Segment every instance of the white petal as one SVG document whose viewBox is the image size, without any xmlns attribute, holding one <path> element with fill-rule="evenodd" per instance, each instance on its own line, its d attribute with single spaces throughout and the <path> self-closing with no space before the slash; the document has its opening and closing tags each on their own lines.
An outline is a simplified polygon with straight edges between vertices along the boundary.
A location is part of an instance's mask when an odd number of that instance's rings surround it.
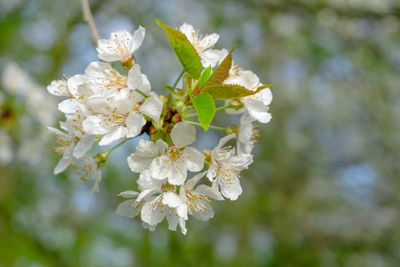
<svg viewBox="0 0 400 267">
<path fill-rule="evenodd" d="M 135 137 L 141 133 L 142 129 L 142 128 L 146 123 L 146 121 L 142 115 L 136 112 L 130 112 L 130 113 L 126 119 L 126 124 L 127 132 L 126 136 L 129 138 Z"/>
<path fill-rule="evenodd" d="M 202 185 L 197 186 L 195 191 L 199 193 L 207 196 L 214 199 L 219 200 L 223 200 L 223 197 L 219 191 L 215 188 L 210 187 L 202 184 Z"/>
<path fill-rule="evenodd" d="M 86 153 L 86 152 L 90 150 L 95 140 L 95 136 L 93 135 L 86 135 L 82 137 L 76 145 L 73 151 L 73 155 L 75 158 L 79 158 L 83 157 Z"/>
<path fill-rule="evenodd" d="M 227 162 L 232 166 L 239 170 L 247 169 L 249 165 L 253 162 L 253 155 L 248 153 L 249 154 L 244 154 L 236 155 L 230 158 Z"/>
<path fill-rule="evenodd" d="M 193 43 L 194 35 L 195 37 L 196 33 L 193 26 L 189 24 L 185 23 L 182 25 L 181 25 L 179 30 L 186 35 L 186 36 L 191 43 Z"/>
<path fill-rule="evenodd" d="M 239 179 L 233 175 L 231 177 L 230 175 L 230 180 L 228 181 L 222 177 L 218 178 L 218 182 L 220 186 L 222 195 L 231 200 L 236 200 L 241 193 L 242 193 L 242 189 L 240 185 Z"/>
<path fill-rule="evenodd" d="M 62 172 L 72 163 L 73 159 L 73 158 L 69 151 L 64 153 L 62 157 L 59 161 L 57 165 L 54 170 L 54 175 L 56 175 Z"/>
<path fill-rule="evenodd" d="M 77 74 L 68 79 L 67 82 L 68 88 L 71 94 L 75 97 L 79 97 L 78 87 L 88 82 L 88 78 L 85 75 Z"/>
<path fill-rule="evenodd" d="M 58 96 L 70 96 L 70 93 L 67 86 L 67 82 L 64 80 L 55 80 L 51 82 L 51 83 L 48 87 L 47 85 L 47 89 L 49 93 Z"/>
<path fill-rule="evenodd" d="M 125 198 L 136 198 L 139 194 L 138 192 L 131 190 L 127 190 L 129 191 L 125 191 L 118 194 L 118 196 Z"/>
<path fill-rule="evenodd" d="M 171 169 L 168 171 L 170 171 L 167 176 L 168 176 L 168 182 L 173 185 L 182 185 L 185 181 L 187 176 L 187 172 L 186 168 L 183 167 L 185 166 L 180 166 L 182 167 L 176 168 L 171 171 Z"/>
<path fill-rule="evenodd" d="M 142 172 L 141 172 L 138 181 L 137 179 L 137 183 L 138 185 L 140 190 L 143 191 L 149 189 L 151 189 L 158 192 L 158 191 L 161 192 L 162 181 L 151 178 L 150 171 L 146 169 Z"/>
<path fill-rule="evenodd" d="M 81 103 L 75 99 L 74 99 L 70 98 L 72 99 L 67 99 L 63 101 L 58 104 L 58 109 L 62 112 L 67 114 L 71 114 L 76 113 L 76 112 L 81 110 Z"/>
<path fill-rule="evenodd" d="M 106 125 L 105 122 L 104 118 L 100 118 L 102 117 L 91 115 L 93 116 L 88 116 L 82 123 L 83 128 L 85 132 L 96 135 L 97 134 L 101 134 L 99 135 L 105 134 L 112 130 L 112 128 L 111 127 Z"/>
<path fill-rule="evenodd" d="M 203 172 L 201 173 L 200 173 L 196 175 L 192 178 L 187 181 L 184 186 L 185 189 L 188 190 L 193 189 L 194 187 L 198 182 L 205 174 L 207 172 Z"/>
<path fill-rule="evenodd" d="M 244 103 L 244 105 L 247 109 L 250 115 L 260 122 L 261 123 L 268 123 L 271 119 L 271 115 L 268 111 L 268 106 L 264 105 L 262 101 L 251 98 L 245 98 Z"/>
<path fill-rule="evenodd" d="M 186 222 L 183 218 L 179 218 L 179 224 L 182 234 L 186 235 L 187 231 L 186 226 Z"/>
<path fill-rule="evenodd" d="M 139 111 L 143 114 L 149 117 L 155 121 L 157 121 L 160 119 L 161 111 L 162 113 L 163 104 L 156 96 L 152 96 L 154 97 L 147 98 L 141 106 L 140 105 Z"/>
<path fill-rule="evenodd" d="M 168 229 L 172 231 L 176 231 L 176 229 L 178 225 L 179 221 L 179 217 L 176 214 L 174 210 L 170 210 L 172 211 L 169 211 L 167 216 L 166 216 L 168 223 Z"/>
<path fill-rule="evenodd" d="M 145 36 L 145 28 L 142 27 L 142 26 L 138 26 L 140 27 L 134 32 L 133 37 L 131 43 L 130 52 L 131 54 L 135 52 L 142 44 Z"/>
<path fill-rule="evenodd" d="M 184 122 L 178 122 L 173 128 L 171 132 L 171 138 L 174 144 L 180 146 L 185 146 L 194 143 L 196 139 L 196 131 L 195 127 Z"/>
<path fill-rule="evenodd" d="M 224 53 L 219 50 L 214 49 L 210 49 L 200 54 L 202 66 L 206 68 L 206 67 L 210 66 L 213 68 L 225 58 L 223 56 L 226 54 Z"/>
<path fill-rule="evenodd" d="M 197 219 L 204 221 L 207 221 L 214 216 L 214 213 L 210 203 L 206 200 L 198 200 L 198 206 L 202 208 L 198 209 L 192 209 L 193 216 Z"/>
<path fill-rule="evenodd" d="M 138 89 L 146 94 L 150 92 L 151 87 L 146 75 L 145 75 L 141 73 L 141 69 L 139 64 L 135 64 L 130 70 L 128 74 L 127 83 L 129 88 L 133 90 Z"/>
<path fill-rule="evenodd" d="M 215 162 L 213 162 L 210 166 L 208 170 L 207 171 L 207 175 L 206 175 L 209 180 L 212 181 L 216 177 L 218 168 L 218 164 Z"/>
<path fill-rule="evenodd" d="M 55 135 L 60 139 L 66 140 L 70 140 L 71 138 L 71 137 L 57 129 L 52 127 L 47 127 L 47 128 L 51 133 Z"/>
<path fill-rule="evenodd" d="M 168 145 L 168 144 L 162 140 L 160 139 L 159 138 L 156 142 L 156 145 L 158 150 L 158 154 L 162 154 L 165 153 L 166 149 L 167 151 Z"/>
<path fill-rule="evenodd" d="M 127 159 L 128 165 L 132 172 L 141 172 L 147 169 L 153 159 L 152 157 L 144 157 L 141 155 L 136 153 L 132 153 Z"/>
<path fill-rule="evenodd" d="M 97 86 L 98 88 L 103 89 L 107 91 L 112 91 L 118 89 L 125 88 L 127 84 L 126 83 L 123 76 L 108 63 L 100 62 L 91 62 L 85 70 L 85 74 L 88 78 L 90 82 Z"/>
<path fill-rule="evenodd" d="M 221 138 L 218 144 L 215 148 L 216 149 L 220 149 L 228 142 L 236 137 L 236 135 L 235 134 L 232 134 L 228 135 L 224 137 Z"/>
<path fill-rule="evenodd" d="M 204 165 L 205 156 L 202 153 L 195 149 L 191 147 L 187 147 L 183 152 L 183 155 L 185 163 L 189 171 L 196 172 L 201 171 Z"/>
<path fill-rule="evenodd" d="M 179 198 L 175 193 L 171 192 L 165 192 L 163 195 L 162 203 L 165 205 L 167 205 L 172 208 L 174 208 L 178 207 L 181 203 L 180 199 Z"/>
<path fill-rule="evenodd" d="M 215 45 L 219 38 L 219 34 L 215 33 L 211 33 L 213 34 L 207 35 L 203 38 L 202 38 L 200 42 L 200 46 L 205 50 Z"/>
<path fill-rule="evenodd" d="M 131 218 L 135 217 L 138 211 L 138 204 L 135 209 L 135 202 L 137 202 L 133 199 L 128 199 L 130 200 L 126 200 L 120 203 L 117 207 L 116 213 L 121 216 Z"/>
<path fill-rule="evenodd" d="M 121 139 L 119 138 L 125 137 L 127 133 L 127 129 L 125 127 L 121 126 L 115 128 L 105 135 L 103 137 L 98 144 L 102 146 L 110 144 L 115 141 Z"/>
<path fill-rule="evenodd" d="M 269 105 L 271 102 L 273 97 L 270 89 L 268 88 L 266 88 L 262 90 L 258 93 L 255 95 L 260 95 L 260 100 L 261 98 L 264 104 L 265 105 Z"/>
<path fill-rule="evenodd" d="M 97 47 L 98 57 L 104 61 L 109 62 L 119 61 L 122 57 L 121 54 L 116 52 L 116 45 L 113 41 L 105 39 L 99 39 L 98 42 Z"/>
<path fill-rule="evenodd" d="M 128 158 L 128 164 L 130 168 L 133 172 L 142 172 L 148 168 L 154 158 L 163 154 L 164 154 L 168 146 L 168 144 L 160 139 L 156 141 L 156 143 L 143 139 L 141 139 L 135 153 L 131 154 Z"/>
<path fill-rule="evenodd" d="M 187 220 L 188 219 L 187 212 L 188 212 L 187 205 L 183 204 L 179 205 L 177 208 L 177 212 L 178 216 L 182 218 Z"/>
<path fill-rule="evenodd" d="M 167 211 L 164 207 L 162 208 L 154 201 L 160 197 L 154 197 L 156 198 L 151 198 L 150 201 L 146 202 L 143 206 L 141 212 L 141 218 L 142 220 L 150 225 L 156 225 L 162 221 L 166 215 Z"/>
<path fill-rule="evenodd" d="M 151 163 L 149 168 L 151 176 L 156 179 L 160 179 L 159 180 L 166 178 L 170 172 L 171 167 L 166 164 L 166 162 L 170 159 L 166 156 L 164 155 L 162 156 L 156 157 Z"/>
<path fill-rule="evenodd" d="M 155 191 L 151 189 L 147 189 L 145 190 L 144 190 L 138 195 L 137 200 L 138 202 L 150 195 L 155 193 Z"/>
</svg>

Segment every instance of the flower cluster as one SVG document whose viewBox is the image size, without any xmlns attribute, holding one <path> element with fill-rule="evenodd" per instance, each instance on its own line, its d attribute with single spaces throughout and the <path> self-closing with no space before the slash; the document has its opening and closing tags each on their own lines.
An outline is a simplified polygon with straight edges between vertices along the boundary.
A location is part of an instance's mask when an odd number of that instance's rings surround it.
<svg viewBox="0 0 400 267">
<path fill-rule="evenodd" d="M 65 170 L 68 166 L 83 171 L 82 179 L 91 178 L 95 179 L 93 190 L 98 191 L 101 174 L 100 168 L 104 165 L 110 152 L 127 140 L 138 136 L 149 137 L 140 139 L 135 152 L 128 157 L 127 162 L 132 172 L 139 173 L 138 186 L 139 191 L 128 190 L 119 194 L 124 200 L 117 208 L 117 214 L 128 217 L 140 217 L 145 227 L 152 230 L 166 218 L 170 230 L 175 230 L 179 224 L 182 233 L 186 234 L 186 222 L 190 216 L 206 221 L 214 216 L 211 201 L 225 199 L 236 200 L 242 192 L 239 179 L 241 171 L 248 168 L 253 160 L 252 152 L 257 134 L 256 122 L 267 123 L 272 118 L 267 109 L 273 97 L 268 86 L 261 84 L 258 78 L 253 72 L 239 68 L 232 62 L 232 53 L 225 49 L 213 49 L 219 37 L 216 33 L 204 36 L 198 34 L 190 24 L 184 24 L 177 30 L 157 22 L 163 28 L 184 70 L 173 86 L 165 86 L 170 94 L 157 96 L 151 89 L 149 81 L 137 62 L 133 54 L 142 44 L 146 30 L 140 26 L 133 35 L 124 30 L 112 33 L 109 39 L 98 40 L 98 57 L 104 62 L 91 62 L 84 73 L 51 82 L 47 89 L 51 94 L 67 98 L 58 105 L 59 110 L 65 114 L 66 120 L 60 123 L 61 130 L 49 127 L 59 145 L 53 150 L 63 156 L 53 172 L 57 174 Z M 221 130 L 225 135 L 212 150 L 199 151 L 193 145 L 196 140 L 196 126 L 202 127 L 206 131 L 210 128 Z M 240 125 L 232 125 L 225 128 L 209 124 L 218 110 L 225 110 L 229 114 L 242 114 Z M 109 150 L 91 157 L 86 154 L 97 140 L 100 146 L 115 144 L 118 140 L 122 140 Z M 226 104 L 218 108 L 215 107 L 215 100 L 223 100 Z M 124 72 L 114 69 L 118 63 Z M 178 82 L 183 77 L 182 86 L 178 88 Z M 189 118 L 198 118 L 198 123 Z"/>
</svg>

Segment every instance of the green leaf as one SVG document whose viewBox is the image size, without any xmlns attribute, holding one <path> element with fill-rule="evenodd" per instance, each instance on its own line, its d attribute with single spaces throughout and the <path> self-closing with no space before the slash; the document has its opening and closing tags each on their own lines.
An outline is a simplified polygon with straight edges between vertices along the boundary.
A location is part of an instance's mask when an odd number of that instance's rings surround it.
<svg viewBox="0 0 400 267">
<path fill-rule="evenodd" d="M 225 79 L 229 77 L 229 71 L 232 65 L 232 54 L 235 49 L 235 45 L 233 48 L 221 63 L 214 72 L 210 78 L 207 82 L 204 87 L 208 87 L 222 84 L 222 83 Z"/>
<path fill-rule="evenodd" d="M 179 31 L 168 26 L 163 24 L 160 20 L 156 20 L 157 24 L 163 28 L 168 38 L 171 45 L 175 52 L 185 71 L 193 78 L 198 79 L 202 71 L 202 65 L 200 57 L 195 49 L 187 38 L 186 35 Z"/>
<path fill-rule="evenodd" d="M 208 130 L 209 126 L 215 115 L 215 104 L 213 99 L 211 95 L 207 93 L 201 93 L 196 97 L 192 99 L 193 104 L 197 112 L 198 118 L 200 123 L 206 132 Z"/>
<path fill-rule="evenodd" d="M 209 79 L 210 78 L 212 74 L 212 70 L 211 66 L 207 66 L 209 67 L 205 68 L 201 74 L 200 78 L 199 78 L 197 86 L 200 88 L 202 88 Z"/>
<path fill-rule="evenodd" d="M 263 85 L 258 87 L 255 92 L 257 93 L 266 88 L 268 88 L 274 86 L 274 84 L 266 84 L 268 85 Z"/>
<path fill-rule="evenodd" d="M 204 92 L 209 93 L 214 99 L 219 100 L 238 98 L 250 95 L 257 93 L 257 91 L 253 91 L 249 90 L 242 86 L 238 85 L 218 85 L 214 86 L 207 87 L 202 91 Z"/>
</svg>

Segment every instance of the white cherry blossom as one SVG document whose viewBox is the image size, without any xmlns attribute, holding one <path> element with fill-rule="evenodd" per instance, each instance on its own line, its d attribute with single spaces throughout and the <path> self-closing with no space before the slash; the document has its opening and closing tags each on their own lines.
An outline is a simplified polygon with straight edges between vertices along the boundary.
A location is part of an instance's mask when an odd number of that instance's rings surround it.
<svg viewBox="0 0 400 267">
<path fill-rule="evenodd" d="M 134 32 L 133 37 L 127 30 L 120 30 L 116 32 L 111 33 L 110 39 L 102 39 L 98 40 L 98 48 L 97 46 L 98 57 L 106 62 L 121 61 L 123 62 L 129 60 L 134 52 L 142 45 L 143 40 L 145 36 L 145 30 L 142 26 L 138 26 L 140 27 Z"/>
<path fill-rule="evenodd" d="M 144 115 L 149 117 L 155 121 L 159 120 L 161 114 L 163 103 L 154 95 L 150 94 L 150 85 L 145 75 L 140 72 L 140 66 L 137 64 L 130 70 L 127 78 L 114 70 L 108 64 L 102 63 L 92 64 L 87 68 L 87 74 L 91 82 L 95 85 L 105 90 L 98 95 L 91 97 L 91 101 L 90 110 L 93 114 L 87 117 L 82 123 L 85 131 L 91 134 L 104 136 L 99 143 L 101 145 L 107 145 L 123 137 L 131 138 L 139 135 L 146 122 Z M 146 99 L 141 93 L 149 95 Z M 136 89 L 142 91 L 137 93 Z M 111 90 L 111 93 L 106 92 Z"/>
<path fill-rule="evenodd" d="M 137 181 L 141 193 L 131 190 L 122 192 L 118 195 L 124 198 L 129 199 L 120 203 L 117 208 L 117 214 L 127 217 L 132 218 L 139 215 L 143 204 L 147 196 L 151 196 L 152 194 L 161 192 L 162 181 L 151 178 L 149 171 L 148 170 L 141 173 L 139 178 Z"/>
<path fill-rule="evenodd" d="M 130 169 L 134 172 L 142 172 L 149 168 L 150 164 L 156 157 L 160 156 L 165 153 L 168 148 L 168 144 L 159 138 L 156 142 L 149 141 L 144 139 L 141 139 L 136 149 L 136 152 L 131 154 L 127 159 Z"/>
<path fill-rule="evenodd" d="M 93 181 L 93 185 L 91 191 L 92 194 L 100 191 L 99 189 L 99 185 L 102 179 L 102 173 L 98 165 L 96 158 L 94 158 L 87 156 L 83 156 L 83 157 L 73 163 L 71 167 L 75 175 L 79 177 L 80 179 L 84 181 L 91 180 Z"/>
<path fill-rule="evenodd" d="M 156 179 L 161 179 L 168 178 L 168 183 L 175 185 L 182 185 L 186 179 L 188 171 L 197 172 L 203 168 L 205 156 L 197 150 L 191 147 L 184 147 L 191 144 L 195 141 L 196 133 L 195 127 L 184 122 L 180 122 L 175 125 L 171 132 L 171 138 L 173 143 L 166 149 L 162 155 L 155 158 L 151 163 L 149 168 L 152 176 Z"/>
<path fill-rule="evenodd" d="M 264 88 L 259 92 L 253 95 L 242 97 L 241 100 L 244 106 L 245 107 L 237 112 L 231 109 L 227 110 L 228 113 L 239 113 L 243 112 L 247 110 L 251 117 L 257 120 L 261 123 L 268 123 L 271 119 L 271 115 L 268 111 L 270 107 L 268 107 L 272 100 L 272 94 L 269 88 Z M 258 87 L 263 86 L 260 82 L 258 76 L 251 71 L 247 70 L 243 70 L 234 65 L 233 65 L 230 71 L 230 75 L 224 82 L 224 84 L 233 84 L 240 85 L 251 91 L 256 91 Z"/>
<path fill-rule="evenodd" d="M 207 172 L 203 172 L 196 175 L 192 178 L 186 181 L 184 185 L 182 186 L 179 194 L 182 202 L 184 203 L 187 209 L 187 213 L 192 216 L 199 220 L 206 221 L 214 216 L 213 210 L 211 206 L 211 202 L 210 198 L 218 200 L 223 200 L 221 193 L 217 190 L 216 186 L 211 187 L 203 184 L 199 185 L 195 188 L 195 186 L 206 173 Z"/>
<path fill-rule="evenodd" d="M 138 181 L 140 193 L 133 191 L 126 191 L 119 194 L 121 196 L 128 199 L 119 204 L 117 208 L 117 214 L 123 216 L 132 218 L 140 214 L 140 217 L 145 224 L 150 230 L 154 230 L 157 225 L 166 217 L 169 225 L 169 230 L 176 230 L 178 224 L 179 224 L 183 233 L 186 234 L 185 222 L 187 219 L 186 208 L 179 197 L 176 193 L 176 186 L 172 185 L 165 181 L 162 181 L 152 178 L 149 171 L 142 172 Z"/>
<path fill-rule="evenodd" d="M 54 170 L 54 174 L 56 175 L 60 173 L 66 169 L 76 159 L 82 158 L 86 153 L 92 146 L 95 140 L 95 136 L 89 135 L 83 135 L 77 134 L 77 130 L 74 130 L 73 125 L 71 119 L 60 123 L 60 127 L 65 131 L 65 133 L 59 130 L 52 127 L 47 128 L 54 134 L 55 142 L 59 144 L 59 146 L 55 147 L 53 151 L 63 156 L 62 157 L 57 165 Z"/>
<path fill-rule="evenodd" d="M 214 49 L 212 48 L 219 39 L 219 35 L 215 33 L 208 35 L 204 36 L 195 31 L 194 27 L 189 24 L 185 23 L 181 25 L 179 30 L 184 33 L 190 42 L 194 47 L 199 55 L 200 56 L 203 67 L 207 67 L 209 66 L 214 67 L 223 60 L 226 55 L 226 51 Z"/>
<path fill-rule="evenodd" d="M 223 196 L 232 200 L 236 200 L 242 192 L 239 179 L 240 175 L 240 171 L 247 168 L 251 164 L 253 159 L 251 154 L 236 154 L 234 149 L 227 147 L 223 147 L 227 142 L 236 136 L 232 134 L 221 139 L 218 145 L 214 149 L 212 153 L 212 162 L 208 171 L 207 172 L 207 176 L 213 184 L 217 183 L 220 189 Z"/>
</svg>

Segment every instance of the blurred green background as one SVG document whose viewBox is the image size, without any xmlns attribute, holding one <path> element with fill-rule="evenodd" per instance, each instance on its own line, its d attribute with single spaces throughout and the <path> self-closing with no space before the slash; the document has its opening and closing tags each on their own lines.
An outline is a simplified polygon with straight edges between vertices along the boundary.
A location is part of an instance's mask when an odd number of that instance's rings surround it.
<svg viewBox="0 0 400 267">
<path fill-rule="evenodd" d="M 137 140 L 133 140 L 117 150 L 103 169 L 103 180 L 100 194 L 90 195 L 91 183 L 82 181 L 67 172 L 57 176 L 51 175 L 58 158 L 52 152 L 52 137 L 46 134 L 46 126 L 53 126 L 63 117 L 57 110 L 57 99 L 47 94 L 45 87 L 54 79 L 83 72 L 86 66 L 97 57 L 88 28 L 82 21 L 79 1 L 45 0 L 0 0 L 0 116 L 0 266 L 292 266 L 400 266 L 400 205 L 399 182 L 400 136 L 400 2 L 396 0 L 252 0 L 245 1 L 141 0 L 91 1 L 92 9 L 101 36 L 106 39 L 111 32 L 124 28 L 132 32 L 140 25 L 146 27 L 146 36 L 143 46 L 135 55 L 156 92 L 162 93 L 161 86 L 173 82 L 181 70 L 163 32 L 155 23 L 156 18 L 175 28 L 184 22 L 191 23 L 203 33 L 217 32 L 221 36 L 216 48 L 230 48 L 236 43 L 235 62 L 244 68 L 253 70 L 264 83 L 273 83 L 272 122 L 259 127 L 261 134 L 255 153 L 255 162 L 242 176 L 243 195 L 236 201 L 214 202 L 215 217 L 206 223 L 189 220 L 187 236 L 168 231 L 165 222 L 154 232 L 144 230 L 139 221 L 116 216 L 115 209 L 120 200 L 116 193 L 136 188 L 137 175 L 130 172 L 124 159 L 135 150 Z M 199 146 L 211 148 L 217 141 L 217 132 L 199 135 Z M 221 114 L 213 124 L 221 124 L 226 117 Z"/>
</svg>

